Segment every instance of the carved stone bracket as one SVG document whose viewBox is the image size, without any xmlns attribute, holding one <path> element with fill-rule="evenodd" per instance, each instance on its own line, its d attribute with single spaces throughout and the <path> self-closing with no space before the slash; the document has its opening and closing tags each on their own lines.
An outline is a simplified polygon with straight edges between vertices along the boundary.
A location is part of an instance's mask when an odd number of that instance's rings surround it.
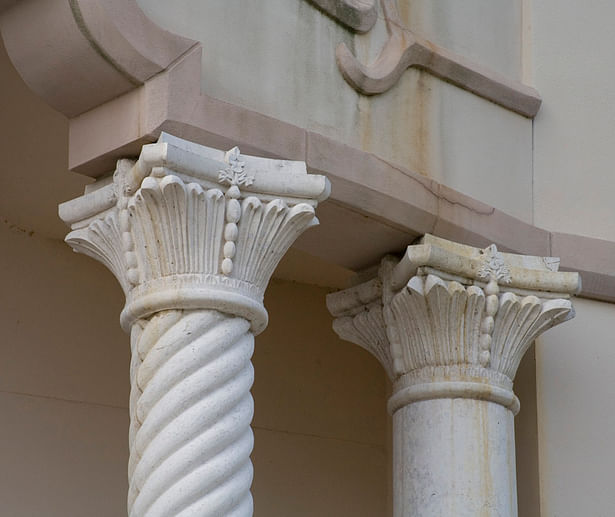
<svg viewBox="0 0 615 517">
<path fill-rule="evenodd" d="M 404 26 L 397 9 L 396 0 L 382 0 L 383 7 L 389 38 L 377 59 L 370 65 L 363 65 L 343 42 L 339 45 L 336 52 L 338 65 L 346 81 L 359 92 L 368 95 L 380 94 L 394 86 L 407 68 L 414 67 L 425 70 L 431 74 L 510 110 L 532 119 L 537 113 L 541 104 L 541 97 L 536 90 L 517 81 L 513 81 L 500 74 L 434 44 L 418 36 Z"/>
<path fill-rule="evenodd" d="M 376 278 L 327 297 L 327 304 L 334 317 L 334 329 L 341 338 L 354 342 L 371 352 L 382 364 L 393 383 L 393 393 L 387 406 L 393 416 L 394 470 L 394 514 L 398 517 L 448 515 L 453 507 L 456 514 L 516 517 L 513 416 L 519 411 L 519 402 L 512 389 L 515 375 L 522 357 L 536 337 L 553 326 L 573 317 L 574 313 L 570 298 L 580 287 L 578 273 L 557 273 L 557 259 L 500 253 L 494 244 L 482 250 L 425 235 L 419 244 L 410 246 L 401 260 L 390 257 L 383 259 Z"/>
</svg>

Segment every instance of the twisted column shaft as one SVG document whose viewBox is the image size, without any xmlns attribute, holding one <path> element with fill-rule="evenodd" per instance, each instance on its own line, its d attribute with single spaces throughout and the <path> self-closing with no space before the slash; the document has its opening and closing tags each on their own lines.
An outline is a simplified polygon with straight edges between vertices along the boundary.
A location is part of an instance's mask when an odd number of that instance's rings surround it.
<svg viewBox="0 0 615 517">
<path fill-rule="evenodd" d="M 250 391 L 254 376 L 251 360 L 255 341 L 247 320 L 212 310 L 168 310 L 138 321 L 133 325 L 131 335 L 132 361 L 131 366 L 129 491 L 128 508 L 130 517 L 241 517 L 252 515 L 252 498 L 250 492 L 253 470 L 249 456 L 253 446 L 253 436 L 250 425 L 253 414 L 253 401 Z"/>
<path fill-rule="evenodd" d="M 254 376 L 251 360 L 255 336 L 266 328 L 268 317 L 263 301 L 265 289 L 280 259 L 302 232 L 318 223 L 314 207 L 329 194 L 329 183 L 323 176 L 309 175 L 304 162 L 280 161 L 242 155 L 237 147 L 225 152 L 195 144 L 163 133 L 156 144 L 145 145 L 138 160 L 119 159 L 113 179 L 60 206 L 60 215 L 72 228 L 66 240 L 74 249 L 100 261 L 114 273 L 126 295 L 126 304 L 119 319 L 123 328 L 131 333 L 130 449 L 128 511 L 130 517 L 249 517 L 254 513 L 250 487 L 254 471 L 251 463 L 253 402 L 250 391 Z"/>
</svg>

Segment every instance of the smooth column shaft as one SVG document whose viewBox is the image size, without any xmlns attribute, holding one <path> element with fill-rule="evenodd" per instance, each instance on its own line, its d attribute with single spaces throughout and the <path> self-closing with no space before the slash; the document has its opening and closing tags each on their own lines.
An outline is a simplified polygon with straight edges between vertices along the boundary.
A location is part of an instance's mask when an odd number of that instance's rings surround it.
<svg viewBox="0 0 615 517">
<path fill-rule="evenodd" d="M 516 476 L 513 413 L 495 402 L 459 398 L 455 399 L 438 399 L 415 402 L 398 410 L 393 416 L 394 468 L 394 517 L 517 517 Z"/>
</svg>

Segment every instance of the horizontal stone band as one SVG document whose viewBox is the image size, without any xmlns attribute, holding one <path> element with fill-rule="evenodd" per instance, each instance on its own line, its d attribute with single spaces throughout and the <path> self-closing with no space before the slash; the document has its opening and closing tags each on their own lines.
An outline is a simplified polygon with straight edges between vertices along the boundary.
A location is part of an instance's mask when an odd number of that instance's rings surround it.
<svg viewBox="0 0 615 517">
<path fill-rule="evenodd" d="M 392 395 L 388 403 L 388 410 L 391 415 L 401 408 L 418 401 L 445 398 L 462 398 L 495 402 L 507 408 L 515 415 L 520 411 L 520 402 L 512 391 L 501 387 L 484 383 L 463 381 L 439 381 L 435 382 L 417 384 L 401 388 Z"/>
<path fill-rule="evenodd" d="M 247 319 L 251 324 L 251 331 L 255 336 L 266 328 L 268 321 L 268 314 L 262 302 L 248 295 L 238 292 L 234 292 L 222 286 L 174 287 L 170 285 L 165 288 L 157 290 L 134 289 L 127 298 L 127 302 L 120 316 L 120 321 L 123 329 L 129 331 L 133 323 L 139 319 L 144 318 L 163 310 L 200 309 L 213 309 L 218 311 Z"/>
</svg>

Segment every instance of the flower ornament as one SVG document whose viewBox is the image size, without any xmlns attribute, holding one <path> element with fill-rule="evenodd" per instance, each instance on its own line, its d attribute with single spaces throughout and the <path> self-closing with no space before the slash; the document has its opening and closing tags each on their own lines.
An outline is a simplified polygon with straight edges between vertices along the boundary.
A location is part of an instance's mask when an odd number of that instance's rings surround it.
<svg viewBox="0 0 615 517">
<path fill-rule="evenodd" d="M 499 253 L 495 244 L 492 244 L 481 251 L 482 257 L 482 263 L 478 271 L 477 276 L 480 278 L 488 281 L 493 279 L 498 282 L 507 283 L 512 282 L 510 269 L 500 253 Z"/>
<path fill-rule="evenodd" d="M 225 160 L 228 164 L 227 168 L 219 171 L 218 176 L 219 183 L 225 183 L 231 186 L 242 186 L 240 185 L 250 186 L 254 181 L 254 176 L 249 174 L 245 170 L 245 161 L 242 161 L 240 151 L 238 147 L 235 147 L 225 154 Z"/>
</svg>

